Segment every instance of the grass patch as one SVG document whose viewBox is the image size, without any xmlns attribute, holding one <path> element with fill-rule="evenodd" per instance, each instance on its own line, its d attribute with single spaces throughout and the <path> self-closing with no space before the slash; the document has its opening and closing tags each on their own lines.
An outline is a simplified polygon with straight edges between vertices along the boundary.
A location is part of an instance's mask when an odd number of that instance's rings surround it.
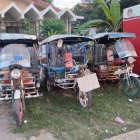
<svg viewBox="0 0 140 140">
<path fill-rule="evenodd" d="M 126 97 L 122 95 L 122 89 L 115 85 L 110 85 L 108 86 L 103 86 L 99 89 L 93 91 L 93 106 L 89 109 L 83 109 L 80 105 L 78 101 L 74 98 L 62 97 L 61 91 L 57 90 L 55 94 L 45 93 L 44 91 L 44 96 L 40 98 L 26 100 L 26 112 L 24 112 L 24 120 L 26 120 L 29 122 L 27 124 L 23 124 L 23 128 L 15 128 L 13 132 L 22 133 L 26 136 L 37 135 L 39 129 L 45 129 L 53 134 L 60 140 L 86 140 L 84 139 L 91 140 L 100 140 L 132 130 L 140 128 L 140 104 L 139 99 L 134 99 L 133 102 L 129 102 Z M 125 123 L 120 125 L 116 124 L 113 119 L 118 115 L 121 116 Z"/>
</svg>

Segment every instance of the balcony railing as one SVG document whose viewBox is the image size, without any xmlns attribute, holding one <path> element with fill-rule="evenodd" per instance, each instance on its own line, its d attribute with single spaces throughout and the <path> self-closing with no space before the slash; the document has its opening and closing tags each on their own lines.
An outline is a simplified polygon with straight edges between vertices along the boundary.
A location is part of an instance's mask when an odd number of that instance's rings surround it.
<svg viewBox="0 0 140 140">
<path fill-rule="evenodd" d="M 0 30 L 1 32 L 14 33 L 24 33 L 25 31 L 25 26 L 23 22 L 19 22 L 9 21 L 2 21 L 4 22 L 0 23 Z M 35 23 L 32 24 L 36 27 Z"/>
</svg>

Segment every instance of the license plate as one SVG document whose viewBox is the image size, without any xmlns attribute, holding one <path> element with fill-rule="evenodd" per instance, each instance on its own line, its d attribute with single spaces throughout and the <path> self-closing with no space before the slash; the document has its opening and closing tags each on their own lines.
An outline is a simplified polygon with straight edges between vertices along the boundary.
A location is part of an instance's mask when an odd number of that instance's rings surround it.
<svg viewBox="0 0 140 140">
<path fill-rule="evenodd" d="M 96 89 L 100 87 L 100 85 L 98 79 L 96 75 L 96 73 L 92 73 L 94 74 L 90 74 L 79 78 L 77 80 L 80 91 L 84 92 L 88 92 L 94 89 Z"/>
</svg>

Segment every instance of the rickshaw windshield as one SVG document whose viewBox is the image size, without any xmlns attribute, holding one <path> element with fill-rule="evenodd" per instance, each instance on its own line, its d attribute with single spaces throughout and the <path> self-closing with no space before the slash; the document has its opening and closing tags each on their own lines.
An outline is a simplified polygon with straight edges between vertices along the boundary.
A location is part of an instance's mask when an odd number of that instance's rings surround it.
<svg viewBox="0 0 140 140">
<path fill-rule="evenodd" d="M 117 41 L 116 41 L 114 45 L 115 45 L 115 48 L 119 57 L 119 58 L 123 58 L 132 56 L 133 57 L 137 57 L 137 54 L 133 45 L 131 42 L 132 41 L 130 41 L 126 38 L 122 39 L 121 39 Z"/>
<path fill-rule="evenodd" d="M 4 68 L 14 64 L 18 64 L 24 67 L 30 67 L 31 63 L 30 62 L 30 54 L 28 50 L 28 48 L 26 48 L 24 44 L 11 44 L 7 45 L 3 48 L 1 49 L 0 56 L 0 68 Z"/>
</svg>

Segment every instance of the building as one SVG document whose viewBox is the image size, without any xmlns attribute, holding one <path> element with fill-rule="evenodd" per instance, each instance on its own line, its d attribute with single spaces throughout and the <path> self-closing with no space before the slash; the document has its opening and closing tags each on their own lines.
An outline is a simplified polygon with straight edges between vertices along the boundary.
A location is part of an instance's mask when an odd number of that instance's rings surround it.
<svg viewBox="0 0 140 140">
<path fill-rule="evenodd" d="M 41 21 L 42 20 L 46 18 L 57 18 L 63 20 L 65 24 L 65 30 L 70 33 L 71 31 L 71 24 L 77 20 L 79 19 L 83 19 L 83 17 L 75 15 L 71 10 L 67 8 L 63 10 L 58 9 L 60 8 L 55 7 L 51 4 L 46 3 L 41 0 L 0 0 L 0 30 L 1 32 L 16 33 L 23 33 L 24 31 L 24 26 L 23 21 L 26 17 L 30 19 L 34 24 L 38 33 L 39 33 L 39 28 L 38 26 Z"/>
</svg>

